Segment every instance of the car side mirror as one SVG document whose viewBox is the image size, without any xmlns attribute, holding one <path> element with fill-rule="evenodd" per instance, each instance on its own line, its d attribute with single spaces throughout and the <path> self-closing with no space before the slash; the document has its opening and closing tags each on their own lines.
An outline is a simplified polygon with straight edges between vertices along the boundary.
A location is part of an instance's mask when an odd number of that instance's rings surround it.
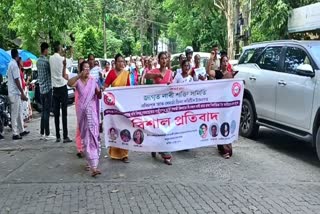
<svg viewBox="0 0 320 214">
<path fill-rule="evenodd" d="M 315 75 L 314 71 L 311 65 L 307 64 L 302 64 L 298 66 L 297 69 L 297 74 L 303 76 L 314 77 Z"/>
</svg>

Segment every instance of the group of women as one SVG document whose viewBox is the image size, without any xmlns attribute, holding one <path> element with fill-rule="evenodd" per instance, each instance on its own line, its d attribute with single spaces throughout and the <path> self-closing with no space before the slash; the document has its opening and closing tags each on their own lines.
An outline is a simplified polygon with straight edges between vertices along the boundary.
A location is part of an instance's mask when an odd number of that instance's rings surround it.
<svg viewBox="0 0 320 214">
<path fill-rule="evenodd" d="M 94 78 L 90 76 L 90 68 L 87 60 L 80 63 L 80 70 L 79 74 L 68 81 L 68 85 L 76 88 L 77 97 L 76 110 L 78 123 L 82 130 L 80 134 L 84 152 L 88 165 L 88 170 L 90 168 L 93 178 L 101 173 L 98 166 L 100 150 L 99 141 L 99 111 L 97 103 L 104 88 L 100 88 Z M 141 74 L 138 82 L 141 84 L 164 84 L 179 83 L 195 81 L 201 81 L 217 79 L 233 78 L 233 73 L 228 70 L 228 56 L 222 55 L 219 61 L 220 66 L 218 70 L 212 69 L 215 65 L 217 55 L 213 52 L 208 63 L 206 75 L 197 75 L 195 69 L 200 68 L 200 55 L 195 55 L 193 61 L 187 53 L 187 57 L 181 56 L 180 59 L 181 68 L 174 72 L 170 69 L 170 60 L 167 52 L 160 52 L 157 60 L 159 65 L 154 68 L 152 64 L 153 60 L 149 58 L 145 59 L 144 68 Z M 125 69 L 125 60 L 122 55 L 117 54 L 114 61 L 115 65 L 106 75 L 104 87 L 119 87 L 130 86 L 132 83 L 130 76 L 131 72 Z M 109 154 L 110 158 L 120 160 L 129 164 L 128 154 L 128 150 L 114 147 L 109 147 Z M 232 145 L 218 145 L 219 151 L 223 157 L 228 158 L 232 155 Z M 159 154 L 165 164 L 172 165 L 172 154 L 169 152 L 160 152 Z M 156 153 L 152 151 L 152 157 L 156 158 Z"/>
</svg>

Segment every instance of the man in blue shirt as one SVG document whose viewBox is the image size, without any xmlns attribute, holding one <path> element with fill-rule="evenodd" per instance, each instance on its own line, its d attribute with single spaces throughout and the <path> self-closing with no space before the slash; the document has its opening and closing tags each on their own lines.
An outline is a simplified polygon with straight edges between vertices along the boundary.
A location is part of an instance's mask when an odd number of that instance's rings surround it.
<svg viewBox="0 0 320 214">
<path fill-rule="evenodd" d="M 40 90 L 40 94 L 42 106 L 41 120 L 40 125 L 40 131 L 41 137 L 40 139 L 46 140 L 53 139 L 53 138 L 50 134 L 49 122 L 51 105 L 52 105 L 52 86 L 51 77 L 50 66 L 48 58 L 47 58 L 49 46 L 46 42 L 45 42 L 41 44 L 41 55 L 37 61 L 38 79 Z"/>
</svg>

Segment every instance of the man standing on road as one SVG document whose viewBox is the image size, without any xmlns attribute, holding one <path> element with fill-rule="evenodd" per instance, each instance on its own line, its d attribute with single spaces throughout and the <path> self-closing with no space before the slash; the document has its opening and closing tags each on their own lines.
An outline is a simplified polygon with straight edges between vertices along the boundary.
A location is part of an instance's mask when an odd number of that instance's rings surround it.
<svg viewBox="0 0 320 214">
<path fill-rule="evenodd" d="M 45 42 L 41 44 L 41 55 L 37 61 L 38 79 L 40 90 L 40 94 L 42 106 L 41 120 L 40 125 L 40 130 L 41 138 L 39 139 L 48 140 L 53 138 L 54 137 L 50 136 L 50 128 L 49 123 L 50 113 L 52 101 L 52 89 L 51 76 L 49 60 L 47 58 L 49 45 Z"/>
<path fill-rule="evenodd" d="M 19 57 L 18 50 L 16 49 L 12 49 L 11 52 L 12 59 L 9 64 L 8 66 L 8 70 L 7 74 L 8 78 L 8 92 L 9 98 L 11 105 L 11 119 L 13 136 L 12 139 L 14 140 L 18 140 L 22 139 L 23 136 L 25 136 L 31 132 L 24 130 L 22 113 L 21 104 L 22 101 L 26 101 L 28 100 L 23 90 L 21 85 L 21 81 L 20 70 L 18 65 Z"/>
<path fill-rule="evenodd" d="M 62 110 L 63 139 L 63 143 L 69 143 L 73 141 L 68 137 L 67 120 L 67 112 L 68 94 L 67 83 L 68 77 L 66 73 L 66 59 L 59 54 L 63 51 L 59 42 L 54 42 L 54 54 L 49 59 L 51 75 L 51 79 L 53 88 L 53 104 L 55 121 L 56 135 L 56 142 L 61 142 L 60 131 L 60 106 Z"/>
</svg>

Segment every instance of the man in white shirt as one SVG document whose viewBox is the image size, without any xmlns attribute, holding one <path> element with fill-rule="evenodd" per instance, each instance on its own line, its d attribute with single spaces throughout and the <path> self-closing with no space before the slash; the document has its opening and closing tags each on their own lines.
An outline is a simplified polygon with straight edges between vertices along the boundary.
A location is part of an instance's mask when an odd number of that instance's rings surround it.
<svg viewBox="0 0 320 214">
<path fill-rule="evenodd" d="M 18 65 L 19 61 L 19 57 L 18 50 L 16 49 L 12 49 L 11 52 L 12 59 L 10 62 L 8 66 L 8 70 L 7 74 L 8 78 L 8 94 L 11 105 L 11 119 L 13 136 L 12 139 L 15 140 L 21 140 L 23 136 L 24 136 L 30 133 L 29 131 L 25 131 L 23 125 L 23 120 L 21 106 L 21 101 L 26 101 L 28 100 L 24 93 L 24 92 L 21 86 L 21 81 L 20 70 Z"/>
<path fill-rule="evenodd" d="M 55 121 L 56 135 L 56 142 L 61 142 L 60 131 L 60 106 L 62 110 L 63 139 L 63 143 L 69 143 L 73 141 L 68 137 L 67 120 L 67 115 L 68 93 L 67 84 L 68 76 L 66 73 L 66 59 L 59 54 L 63 51 L 59 42 L 55 42 L 53 45 L 54 49 L 54 54 L 49 59 L 51 73 L 51 77 L 53 90 L 53 105 Z"/>
</svg>

